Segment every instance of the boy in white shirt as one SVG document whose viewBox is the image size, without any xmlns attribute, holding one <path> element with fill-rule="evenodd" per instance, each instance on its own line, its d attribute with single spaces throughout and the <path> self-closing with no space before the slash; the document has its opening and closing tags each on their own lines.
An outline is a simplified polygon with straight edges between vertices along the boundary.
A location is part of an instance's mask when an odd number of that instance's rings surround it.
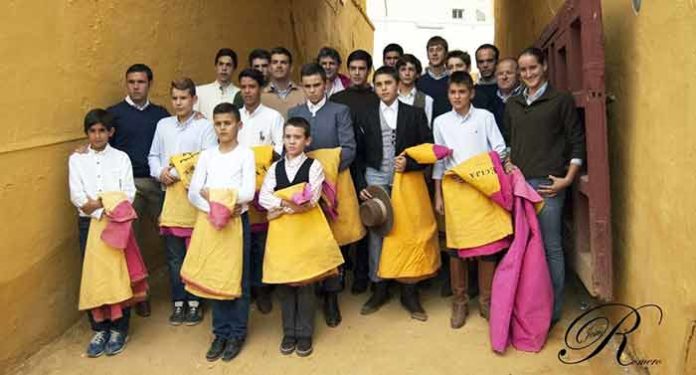
<svg viewBox="0 0 696 375">
<path fill-rule="evenodd" d="M 217 139 L 211 123 L 206 118 L 196 118 L 193 108 L 197 100 L 195 83 L 189 78 L 183 78 L 172 82 L 171 87 L 171 99 L 175 115 L 163 119 L 158 122 L 148 158 L 151 176 L 156 179 L 162 184 L 166 194 L 167 186 L 177 183 L 180 179 L 175 169 L 170 164 L 170 157 L 188 152 L 198 152 L 217 145 Z M 171 325 L 195 325 L 202 321 L 203 315 L 200 305 L 199 298 L 185 291 L 180 275 L 181 266 L 186 252 L 186 242 L 191 233 L 183 234 L 161 226 L 160 231 L 164 234 L 172 294 L 173 310 L 169 320 Z"/>
<path fill-rule="evenodd" d="M 190 202 L 200 210 L 209 213 L 210 209 L 209 198 L 209 189 L 222 188 L 229 188 L 237 190 L 237 201 L 232 216 L 241 216 L 243 232 L 242 296 L 232 300 L 212 300 L 213 333 L 215 337 L 206 356 L 207 360 L 214 361 L 221 357 L 225 361 L 230 361 L 238 355 L 245 340 L 246 335 L 250 300 L 250 232 L 247 204 L 253 200 L 255 192 L 255 168 L 254 155 L 250 148 L 240 145 L 237 140 L 239 130 L 242 125 L 239 112 L 232 103 L 220 103 L 213 109 L 213 119 L 219 145 L 201 152 L 189 188 L 188 195 Z M 210 263 L 216 261 L 209 258 Z"/>
<path fill-rule="evenodd" d="M 496 124 L 493 114 L 485 110 L 474 107 L 471 102 L 475 95 L 473 80 L 467 72 L 454 72 L 449 76 L 448 97 L 452 110 L 437 117 L 433 124 L 433 133 L 435 144 L 446 146 L 454 151 L 452 155 L 437 162 L 433 170 L 433 178 L 435 182 L 435 209 L 440 215 L 444 214 L 444 204 L 442 190 L 442 179 L 445 171 L 478 154 L 494 151 L 504 160 L 506 147 L 502 136 Z M 468 311 L 468 266 L 465 259 L 460 258 L 455 250 L 450 255 L 450 277 L 453 295 L 451 327 L 456 329 L 464 326 Z M 489 309 L 492 280 L 496 264 L 496 255 L 479 257 L 478 263 L 481 315 L 487 319 Z M 445 218 L 450 221 L 457 218 Z"/>
<path fill-rule="evenodd" d="M 84 129 L 89 141 L 89 145 L 85 153 L 73 153 L 69 159 L 69 184 L 71 201 L 78 209 L 79 217 L 78 222 L 80 251 L 84 258 L 91 218 L 100 219 L 104 211 L 99 195 L 103 193 L 120 191 L 125 193 L 131 203 L 135 196 L 135 188 L 131 163 L 127 154 L 108 145 L 109 138 L 114 134 L 113 117 L 104 109 L 93 109 L 87 113 L 84 122 Z M 94 334 L 88 346 L 87 353 L 88 357 L 97 357 L 103 354 L 112 355 L 120 353 L 124 348 L 129 328 L 130 308 L 124 308 L 122 318 L 115 320 L 105 320 L 101 322 L 96 322 L 91 312 L 88 312 L 89 321 Z"/>
</svg>

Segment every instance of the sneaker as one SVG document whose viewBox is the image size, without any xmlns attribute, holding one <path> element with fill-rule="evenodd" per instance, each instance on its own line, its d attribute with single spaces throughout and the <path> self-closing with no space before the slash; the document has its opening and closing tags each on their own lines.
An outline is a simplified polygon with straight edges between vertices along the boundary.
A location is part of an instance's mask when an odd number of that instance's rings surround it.
<svg viewBox="0 0 696 375">
<path fill-rule="evenodd" d="M 298 356 L 302 357 L 306 357 L 312 354 L 313 350 L 312 343 L 312 339 L 310 338 L 298 338 L 297 341 L 296 352 Z"/>
<path fill-rule="evenodd" d="M 180 325 L 185 321 L 186 317 L 184 307 L 183 305 L 179 306 L 178 305 L 174 305 L 172 312 L 172 313 L 169 318 L 169 320 L 170 324 L 176 326 Z"/>
<path fill-rule="evenodd" d="M 288 336 L 284 336 L 281 343 L 280 350 L 281 354 L 285 355 L 289 355 L 293 353 L 296 349 L 297 341 L 294 337 Z"/>
<path fill-rule="evenodd" d="M 105 347 L 105 351 L 108 356 L 112 356 L 121 353 L 124 349 L 128 338 L 127 334 L 122 333 L 114 330 L 110 331 L 110 337 Z"/>
<path fill-rule="evenodd" d="M 200 304 L 197 306 L 189 306 L 186 313 L 184 322 L 187 326 L 191 326 L 199 324 L 203 319 L 203 312 Z"/>
<path fill-rule="evenodd" d="M 88 346 L 86 353 L 90 358 L 95 358 L 100 356 L 104 353 L 106 345 L 109 339 L 110 333 L 107 331 L 97 331 L 93 336 Z"/>
<path fill-rule="evenodd" d="M 223 353 L 222 360 L 228 362 L 234 359 L 241 351 L 244 341 L 243 339 L 228 339 Z"/>
<path fill-rule="evenodd" d="M 216 336 L 211 345 L 206 355 L 206 359 L 209 361 L 215 361 L 221 357 L 225 349 L 227 343 L 227 339 L 220 337 Z"/>
</svg>

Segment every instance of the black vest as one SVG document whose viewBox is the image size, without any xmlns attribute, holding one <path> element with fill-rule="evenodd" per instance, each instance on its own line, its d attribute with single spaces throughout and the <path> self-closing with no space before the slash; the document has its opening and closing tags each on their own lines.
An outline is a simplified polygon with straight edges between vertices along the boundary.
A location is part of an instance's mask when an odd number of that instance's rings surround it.
<svg viewBox="0 0 696 375">
<path fill-rule="evenodd" d="M 310 158 L 307 158 L 300 167 L 294 178 L 292 182 L 290 182 L 285 169 L 285 157 L 276 164 L 275 172 L 276 182 L 276 186 L 274 190 L 276 191 L 304 182 L 309 183 L 309 175 L 310 169 L 314 159 Z"/>
</svg>

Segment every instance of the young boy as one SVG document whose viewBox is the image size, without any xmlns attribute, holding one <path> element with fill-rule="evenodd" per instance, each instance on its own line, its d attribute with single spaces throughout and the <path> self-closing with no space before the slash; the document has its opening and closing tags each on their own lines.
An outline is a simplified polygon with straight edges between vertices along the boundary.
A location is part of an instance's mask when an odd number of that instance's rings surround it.
<svg viewBox="0 0 696 375">
<path fill-rule="evenodd" d="M 171 164 L 171 157 L 186 153 L 195 153 L 217 145 L 217 139 L 211 123 L 203 118 L 197 120 L 193 108 L 197 100 L 195 83 L 188 77 L 171 82 L 171 99 L 175 115 L 163 119 L 158 122 L 148 158 L 151 176 L 161 183 L 165 192 L 165 202 L 160 220 L 160 233 L 164 236 L 171 285 L 173 309 L 169 321 L 171 325 L 194 325 L 200 323 L 203 317 L 199 298 L 185 291 L 180 275 L 181 266 L 185 257 L 187 240 L 191 235 L 196 213 L 187 198 L 185 189 L 179 184 L 183 184 L 182 178 Z M 169 223 L 165 213 L 170 211 L 168 205 L 176 206 L 177 212 L 185 212 L 189 217 L 191 212 L 193 216 L 174 224 Z"/>
<path fill-rule="evenodd" d="M 428 121 L 428 126 L 432 126 L 433 102 L 433 98 L 426 94 L 416 88 L 416 83 L 422 72 L 422 66 L 420 61 L 412 54 L 405 54 L 397 61 L 395 67 L 399 74 L 399 100 L 404 103 L 424 110 Z"/>
<path fill-rule="evenodd" d="M 242 125 L 239 112 L 232 103 L 220 103 L 213 110 L 214 127 L 219 143 L 217 147 L 213 147 L 201 152 L 189 187 L 188 196 L 191 203 L 199 210 L 209 214 L 211 210 L 209 189 L 233 189 L 237 191 L 236 203 L 231 218 L 241 217 L 243 236 L 242 265 L 242 295 L 235 299 L 212 299 L 212 321 L 214 339 L 206 355 L 207 361 L 214 361 L 222 356 L 223 361 L 229 361 L 236 357 L 240 351 L 246 336 L 250 299 L 250 231 L 247 211 L 249 202 L 253 200 L 255 192 L 255 170 L 254 155 L 250 148 L 239 145 L 237 138 L 238 132 Z M 220 260 L 207 258 L 202 262 L 223 262 Z M 194 231 L 194 237 L 198 229 L 198 222 Z M 231 269 L 224 273 L 232 274 Z"/>
<path fill-rule="evenodd" d="M 71 201 L 78 209 L 79 217 L 78 222 L 80 251 L 84 259 L 91 219 L 101 220 L 104 210 L 100 196 L 101 192 L 124 192 L 131 203 L 135 196 L 135 188 L 131 163 L 127 154 L 111 147 L 108 143 L 110 137 L 114 134 L 113 119 L 109 113 L 102 109 L 94 109 L 88 112 L 84 120 L 84 130 L 87 135 L 89 143 L 86 153 L 73 153 L 69 159 L 69 184 Z M 112 355 L 120 353 L 124 348 L 128 334 L 130 312 L 130 308 L 124 308 L 120 319 L 96 322 L 91 310 L 87 314 L 94 334 L 87 349 L 87 356 L 92 357 L 97 357 L 103 354 Z"/>
<path fill-rule="evenodd" d="M 381 101 L 367 110 L 364 116 L 358 117 L 358 125 L 362 155 L 358 155 L 359 168 L 364 172 L 357 182 L 362 200 L 367 200 L 373 198 L 366 188 L 369 185 L 379 185 L 390 193 L 395 173 L 422 170 L 426 167 L 419 164 L 412 159 L 401 154 L 406 148 L 426 143 L 432 143 L 432 134 L 427 124 L 427 119 L 423 110 L 400 102 L 397 98 L 398 94 L 399 75 L 394 68 L 385 66 L 380 68 L 374 73 L 373 80 L 376 92 Z M 366 315 L 377 311 L 389 300 L 388 283 L 378 276 L 383 240 L 381 236 L 371 231 L 368 235 L 369 249 L 369 275 L 375 286 L 373 294 L 362 307 L 361 314 Z M 402 283 L 401 302 L 412 318 L 423 321 L 428 318 L 421 305 L 416 285 L 412 283 Z"/>
<path fill-rule="evenodd" d="M 276 276 L 269 275 L 266 271 L 274 253 L 287 252 L 287 246 L 303 247 L 299 244 L 286 244 L 283 249 L 275 249 L 273 239 L 274 225 L 280 225 L 272 221 L 281 219 L 283 215 L 309 214 L 313 210 L 320 210 L 316 205 L 320 197 L 324 175 L 321 163 L 307 157 L 304 152 L 311 142 L 310 125 L 305 119 L 292 117 L 284 125 L 284 139 L 285 153 L 284 158 L 273 164 L 266 175 L 259 197 L 260 204 L 269 211 L 269 235 L 264 262 L 264 281 Z M 295 351 L 300 356 L 308 356 L 313 352 L 312 339 L 314 328 L 315 304 L 314 283 L 281 283 L 277 289 L 281 302 L 283 330 L 284 335 L 280 347 L 281 354 L 288 355 Z M 300 183 L 308 183 L 311 190 L 311 196 L 308 202 L 299 205 L 290 200 L 281 199 L 273 193 Z M 293 259 L 296 268 L 305 267 L 315 259 Z M 316 217 L 323 221 L 324 232 L 328 233 L 330 240 L 333 240 L 328 224 L 320 211 Z M 342 257 L 335 241 L 326 248 L 334 247 L 338 257 Z M 318 250 L 323 250 L 323 248 L 310 249 L 313 255 L 319 256 Z M 296 233 L 299 240 L 306 234 Z M 315 228 L 303 228 L 309 232 Z M 311 236 L 319 236 L 316 232 Z M 282 278 L 286 275 L 278 275 Z"/>
<path fill-rule="evenodd" d="M 444 214 L 444 204 L 442 190 L 442 179 L 445 171 L 480 153 L 495 151 L 504 159 L 506 146 L 492 114 L 485 110 L 474 107 L 471 102 L 474 97 L 474 85 L 471 76 L 465 72 L 455 72 L 450 75 L 448 86 L 448 98 L 452 107 L 451 111 L 436 118 L 433 125 L 434 139 L 436 144 L 445 146 L 453 150 L 452 155 L 436 163 L 432 173 L 435 184 L 435 208 L 438 213 Z M 450 255 L 450 273 L 453 296 L 451 327 L 456 329 L 464 326 L 468 311 L 468 270 L 466 261 L 458 256 L 455 250 Z M 480 311 L 482 316 L 487 318 L 490 304 L 491 286 L 496 263 L 496 255 L 478 258 L 480 298 Z M 446 220 L 457 220 L 457 218 L 447 217 Z"/>
</svg>

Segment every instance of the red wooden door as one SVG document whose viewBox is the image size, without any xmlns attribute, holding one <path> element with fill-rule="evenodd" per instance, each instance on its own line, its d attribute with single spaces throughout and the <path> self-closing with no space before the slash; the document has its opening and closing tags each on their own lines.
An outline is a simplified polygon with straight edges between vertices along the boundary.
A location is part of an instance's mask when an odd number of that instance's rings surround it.
<svg viewBox="0 0 696 375">
<path fill-rule="evenodd" d="M 587 155 L 581 175 L 573 186 L 564 237 L 571 264 L 591 295 L 607 301 L 612 299 L 612 242 L 610 214 L 610 187 L 607 143 L 604 53 L 602 33 L 601 0 L 567 0 L 552 22 L 546 28 L 536 43 L 537 47 L 542 48 L 548 57 L 550 82 L 559 89 L 572 92 L 586 131 Z"/>
</svg>

